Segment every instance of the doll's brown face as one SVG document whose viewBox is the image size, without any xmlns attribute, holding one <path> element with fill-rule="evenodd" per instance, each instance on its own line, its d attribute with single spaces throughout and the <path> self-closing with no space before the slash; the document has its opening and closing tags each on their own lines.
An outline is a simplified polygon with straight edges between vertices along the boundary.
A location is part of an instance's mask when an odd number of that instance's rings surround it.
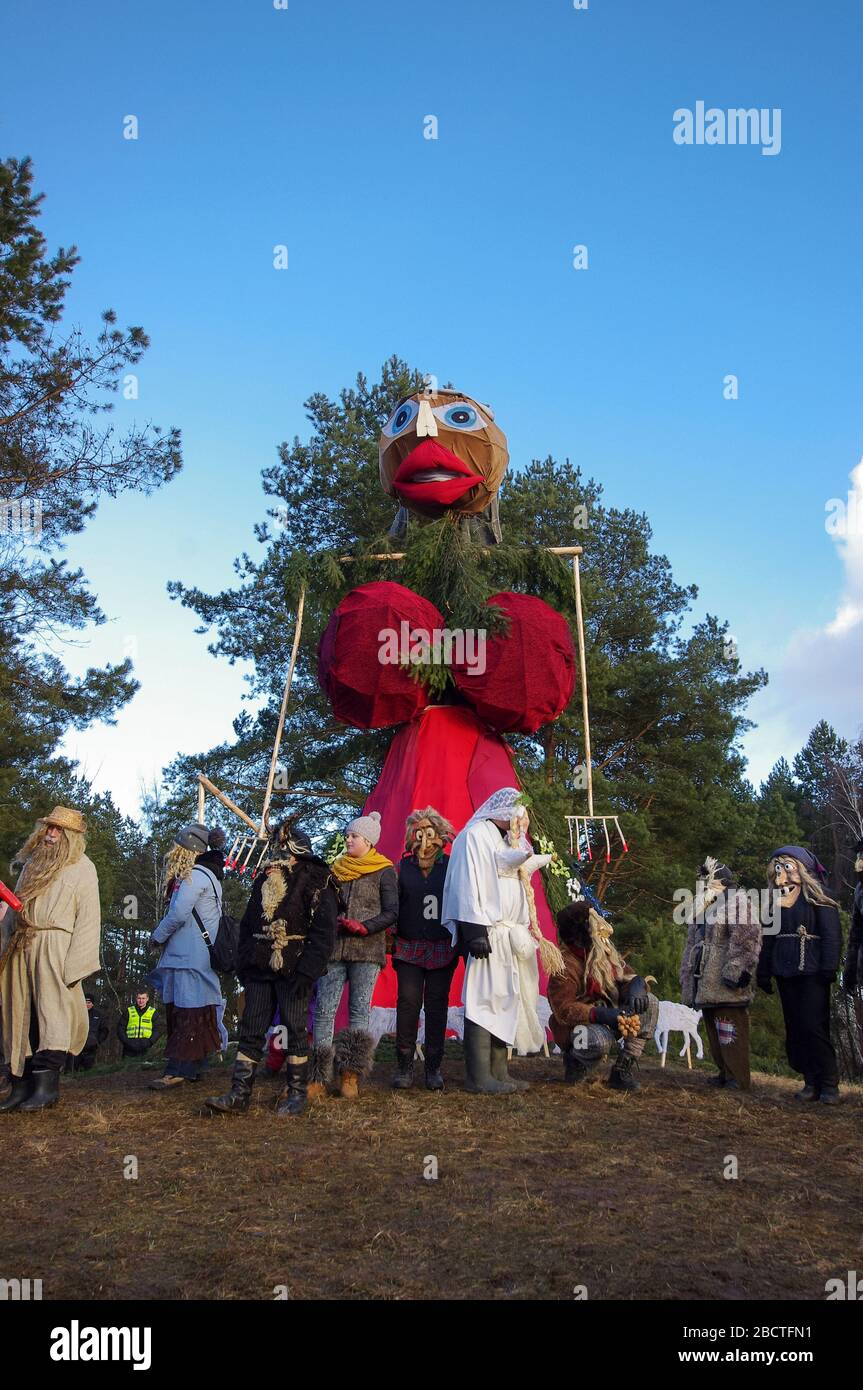
<svg viewBox="0 0 863 1390">
<path fill-rule="evenodd" d="M 863 874 L 863 851 L 857 853 L 854 865 L 855 871 L 859 874 Z"/>
<path fill-rule="evenodd" d="M 453 392 L 419 392 L 401 402 L 385 425 L 379 440 L 379 460 L 381 484 L 386 492 L 421 517 L 438 518 L 449 510 L 472 515 L 483 510 L 499 490 L 508 462 L 507 439 L 491 417 L 490 410 L 469 397 Z"/>
<path fill-rule="evenodd" d="M 797 901 L 802 887 L 799 863 L 793 858 L 787 856 L 773 860 L 773 882 L 780 895 L 780 899 L 782 907 L 791 907 Z"/>
<path fill-rule="evenodd" d="M 429 819 L 425 818 L 415 824 L 412 834 L 412 844 L 413 850 L 419 862 L 424 865 L 432 864 L 443 847 L 443 840 L 439 832 Z"/>
</svg>

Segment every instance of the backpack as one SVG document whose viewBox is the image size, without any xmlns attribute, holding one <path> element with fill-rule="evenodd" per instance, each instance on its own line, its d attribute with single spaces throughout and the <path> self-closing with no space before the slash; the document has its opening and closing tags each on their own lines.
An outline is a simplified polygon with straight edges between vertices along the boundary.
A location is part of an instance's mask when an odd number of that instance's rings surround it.
<svg viewBox="0 0 863 1390">
<path fill-rule="evenodd" d="M 215 943 L 209 936 L 196 909 L 193 909 L 193 915 L 208 949 L 212 967 L 218 973 L 233 974 L 236 968 L 239 933 L 240 924 L 236 918 L 224 911 L 220 912 L 219 926 Z M 214 877 L 203 865 L 194 866 L 206 873 L 212 885 L 217 904 L 221 907 Z"/>
</svg>

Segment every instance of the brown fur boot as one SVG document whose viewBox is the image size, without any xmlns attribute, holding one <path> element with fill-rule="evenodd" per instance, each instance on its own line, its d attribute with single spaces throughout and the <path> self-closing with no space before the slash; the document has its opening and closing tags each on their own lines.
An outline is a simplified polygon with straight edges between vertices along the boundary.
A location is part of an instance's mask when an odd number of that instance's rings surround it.
<svg viewBox="0 0 863 1390">
<path fill-rule="evenodd" d="M 309 1082 L 307 1092 L 307 1098 L 309 1102 L 320 1101 L 326 1099 L 332 1088 L 334 1079 L 333 1075 L 334 1055 L 332 1046 L 326 1045 L 317 1045 L 312 1047 L 309 1057 Z"/>
<path fill-rule="evenodd" d="M 336 1036 L 334 1047 L 334 1066 L 341 1097 L 348 1099 L 357 1099 L 360 1080 L 365 1080 L 371 1073 L 375 1049 L 375 1041 L 369 1033 L 359 1029 L 346 1029 Z"/>
</svg>

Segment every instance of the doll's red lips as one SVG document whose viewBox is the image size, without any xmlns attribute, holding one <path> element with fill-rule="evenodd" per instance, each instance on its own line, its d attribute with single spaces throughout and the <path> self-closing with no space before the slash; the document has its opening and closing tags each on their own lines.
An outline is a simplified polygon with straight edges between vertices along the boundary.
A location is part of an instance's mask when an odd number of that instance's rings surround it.
<svg viewBox="0 0 863 1390">
<path fill-rule="evenodd" d="M 425 439 L 413 449 L 401 463 L 393 479 L 393 488 L 409 500 L 422 500 L 450 504 L 484 480 L 453 452 L 433 439 Z"/>
</svg>

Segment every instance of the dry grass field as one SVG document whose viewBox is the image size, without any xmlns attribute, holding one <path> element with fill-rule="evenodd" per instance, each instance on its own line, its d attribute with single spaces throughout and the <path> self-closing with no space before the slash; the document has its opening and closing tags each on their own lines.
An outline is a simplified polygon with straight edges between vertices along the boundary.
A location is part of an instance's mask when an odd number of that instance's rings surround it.
<svg viewBox="0 0 863 1390">
<path fill-rule="evenodd" d="M 144 1089 L 155 1072 L 127 1071 L 67 1079 L 62 1106 L 41 1115 L 0 1115 L 3 1203 L 0 1209 L 0 1276 L 42 1278 L 44 1299 L 270 1299 L 280 1284 L 295 1298 L 571 1299 L 580 1284 L 591 1299 L 824 1299 L 825 1280 L 863 1266 L 860 1196 L 863 1092 L 846 1088 L 842 1107 L 802 1106 L 792 1100 L 793 1081 L 758 1076 L 750 1096 L 717 1093 L 704 1085 L 707 1072 L 643 1060 L 639 1095 L 612 1094 L 600 1081 L 574 1089 L 562 1084 L 560 1059 L 515 1061 L 512 1072 L 537 1084 L 505 1099 L 472 1096 L 459 1089 L 463 1066 L 455 1048 L 443 1067 L 451 1086 L 445 1094 L 391 1092 L 384 1060 L 358 1103 L 331 1098 L 295 1121 L 277 1121 L 271 1108 L 280 1086 L 264 1079 L 247 1116 L 225 1117 L 201 1113 L 202 1096 L 221 1088 L 230 1068 L 164 1096 Z M 737 1158 L 738 1178 L 723 1176 L 729 1154 Z M 131 1156 L 137 1160 L 137 1179 L 124 1177 Z M 430 1155 L 437 1159 L 437 1179 L 427 1177 Z"/>
</svg>

